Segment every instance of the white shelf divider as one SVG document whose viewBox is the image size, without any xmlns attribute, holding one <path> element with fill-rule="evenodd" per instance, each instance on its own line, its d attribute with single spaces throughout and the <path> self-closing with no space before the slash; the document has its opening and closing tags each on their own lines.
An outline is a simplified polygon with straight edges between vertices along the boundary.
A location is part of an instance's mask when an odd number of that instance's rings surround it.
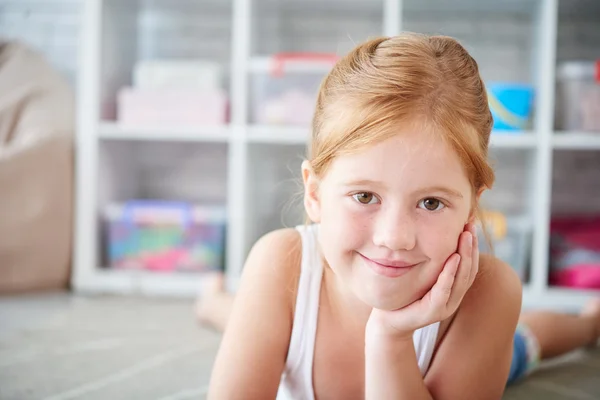
<svg viewBox="0 0 600 400">
<path fill-rule="evenodd" d="M 310 134 L 310 128 L 298 126 L 256 125 L 250 125 L 248 128 L 248 136 L 247 138 L 249 143 L 279 144 L 293 144 L 302 145 L 308 142 Z M 534 131 L 514 132 L 510 131 L 504 132 L 500 131 L 496 131 L 491 134 L 490 145 L 493 148 L 533 149 L 537 146 L 538 140 Z"/>
<path fill-rule="evenodd" d="M 175 141 L 208 142 L 225 142 L 229 141 L 230 135 L 230 127 L 226 125 L 222 125 L 194 127 L 176 126 L 172 127 L 130 126 L 123 126 L 117 123 L 111 122 L 104 122 L 99 127 L 99 138 L 109 140 L 122 140 Z"/>
<path fill-rule="evenodd" d="M 387 36 L 394 36 L 399 34 L 402 30 L 403 14 L 402 16 L 403 4 L 403 0 L 384 0 L 383 21 L 383 34 Z"/>
<path fill-rule="evenodd" d="M 280 144 L 291 144 L 306 145 L 309 139 L 310 131 L 308 127 L 273 126 L 267 126 L 253 125 L 248 128 L 248 141 L 251 143 Z"/>
<path fill-rule="evenodd" d="M 227 288 L 231 291 L 235 291 L 239 284 L 245 257 L 244 248 L 246 228 L 245 224 L 246 206 L 247 164 L 248 152 L 246 140 L 247 130 L 248 66 L 248 59 L 250 53 L 251 0 L 233 0 L 231 76 L 231 120 L 233 141 L 229 149 L 228 168 L 228 186 L 227 205 L 228 213 L 226 282 Z"/>
<path fill-rule="evenodd" d="M 554 149 L 592 150 L 600 150 L 600 132 L 582 132 L 556 131 L 552 138 L 552 144 Z"/>
<path fill-rule="evenodd" d="M 558 17 L 558 0 L 545 0 L 539 2 L 534 38 L 537 45 L 535 68 L 535 74 L 537 78 L 536 109 L 536 116 L 534 122 L 537 131 L 538 143 L 533 178 L 529 195 L 532 211 L 534 225 L 531 267 L 531 294 L 543 299 L 547 293 L 549 253 L 549 236 L 552 171 L 552 150 L 550 141 L 554 118 L 555 72 L 556 48 Z"/>
<path fill-rule="evenodd" d="M 79 38 L 78 79 L 77 134 L 75 140 L 76 159 L 75 188 L 75 209 L 73 259 L 73 265 L 71 277 L 71 286 L 76 290 L 83 290 L 88 285 L 95 281 L 97 253 L 96 212 L 97 186 L 89 183 L 97 182 L 98 175 L 97 171 L 98 147 L 95 133 L 99 118 L 100 81 L 99 81 L 101 60 L 100 55 L 103 5 L 101 0 L 87 0 L 82 8 L 81 27 L 81 33 Z"/>
<path fill-rule="evenodd" d="M 499 148 L 532 149 L 536 147 L 538 142 L 538 139 L 535 132 L 531 131 L 515 132 L 509 131 L 505 132 L 499 131 L 492 131 L 490 139 L 490 148 Z"/>
<path fill-rule="evenodd" d="M 94 294 L 103 294 L 108 293 L 126 295 L 135 294 L 153 296 L 176 297 L 193 297 L 197 296 L 201 289 L 203 283 L 206 278 L 212 276 L 208 273 L 163 273 L 134 270 L 123 270 L 107 268 L 97 268 L 92 274 L 92 279 L 87 279 L 79 284 L 79 290 Z"/>
</svg>

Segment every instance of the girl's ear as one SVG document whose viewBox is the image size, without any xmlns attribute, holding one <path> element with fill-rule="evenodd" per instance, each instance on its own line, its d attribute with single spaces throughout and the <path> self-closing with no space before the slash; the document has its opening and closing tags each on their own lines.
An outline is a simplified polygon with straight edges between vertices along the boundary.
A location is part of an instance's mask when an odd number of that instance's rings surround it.
<svg viewBox="0 0 600 400">
<path fill-rule="evenodd" d="M 304 206 L 307 213 L 312 222 L 319 223 L 321 219 L 321 211 L 318 188 L 319 190 L 319 184 L 318 179 L 311 167 L 309 162 L 305 160 L 302 164 L 302 174 L 304 186 Z"/>
</svg>

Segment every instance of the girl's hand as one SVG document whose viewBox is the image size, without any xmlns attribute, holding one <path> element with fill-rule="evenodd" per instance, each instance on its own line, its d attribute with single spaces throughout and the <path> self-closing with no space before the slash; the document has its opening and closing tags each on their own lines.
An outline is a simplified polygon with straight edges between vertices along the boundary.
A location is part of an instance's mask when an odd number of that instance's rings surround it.
<svg viewBox="0 0 600 400">
<path fill-rule="evenodd" d="M 399 337 L 411 338 L 415 330 L 450 317 L 458 308 L 465 294 L 472 284 L 477 274 L 479 265 L 479 257 L 478 244 L 474 225 L 469 223 L 459 237 L 458 250 L 448 258 L 435 284 L 423 298 L 401 309 L 390 311 L 375 309 L 371 312 L 366 331 L 368 336 L 373 335 L 378 337 L 382 335 Z"/>
</svg>

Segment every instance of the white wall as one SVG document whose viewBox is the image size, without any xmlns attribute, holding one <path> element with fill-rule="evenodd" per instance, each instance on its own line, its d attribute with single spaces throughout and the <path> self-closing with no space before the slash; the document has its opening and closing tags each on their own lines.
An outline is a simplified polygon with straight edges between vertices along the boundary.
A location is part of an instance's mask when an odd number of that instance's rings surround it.
<svg viewBox="0 0 600 400">
<path fill-rule="evenodd" d="M 74 83 L 77 67 L 77 57 L 80 22 L 79 20 L 82 0 L 0 0 L 0 37 L 19 40 L 29 44 L 41 51 L 49 58 L 51 62 Z"/>
</svg>

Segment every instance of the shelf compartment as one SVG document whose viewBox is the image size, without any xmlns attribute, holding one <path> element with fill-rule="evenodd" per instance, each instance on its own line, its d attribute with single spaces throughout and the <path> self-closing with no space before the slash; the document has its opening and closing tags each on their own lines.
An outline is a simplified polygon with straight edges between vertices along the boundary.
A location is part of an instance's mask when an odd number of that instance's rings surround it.
<svg viewBox="0 0 600 400">
<path fill-rule="evenodd" d="M 175 8 L 169 0 L 146 0 L 134 1 L 104 0 L 102 6 L 101 28 L 102 36 L 100 53 L 99 78 L 100 118 L 104 120 L 118 120 L 117 101 L 118 95 L 122 88 L 133 86 L 135 65 L 140 61 L 187 60 L 210 61 L 220 68 L 218 87 L 228 93 L 229 87 L 231 33 L 232 29 L 232 2 L 228 1 L 219 2 L 212 0 L 178 0 Z"/>
<path fill-rule="evenodd" d="M 251 55 L 268 55 L 281 52 L 319 52 L 343 54 L 350 50 L 357 43 L 382 34 L 383 1 L 374 2 L 368 1 L 342 1 L 338 0 L 318 1 L 289 1 L 257 0 L 253 2 Z"/>
<path fill-rule="evenodd" d="M 97 256 L 96 265 L 108 265 L 108 236 L 106 215 L 110 206 L 125 203 L 131 200 L 160 200 L 184 202 L 204 206 L 227 207 L 228 145 L 223 143 L 180 143 L 155 141 L 151 142 L 129 141 L 102 141 L 99 147 L 99 168 L 97 208 L 96 212 L 100 236 L 97 243 L 99 250 Z"/>
<path fill-rule="evenodd" d="M 273 230 L 286 227 L 293 227 L 304 222 L 304 209 L 302 199 L 303 187 L 301 175 L 301 164 L 305 157 L 305 145 L 280 146 L 272 144 L 253 143 L 249 145 L 248 158 L 248 181 L 253 183 L 247 187 L 247 199 L 245 211 L 246 219 L 245 250 L 244 254 L 247 254 L 253 244 L 263 235 Z"/>
</svg>

